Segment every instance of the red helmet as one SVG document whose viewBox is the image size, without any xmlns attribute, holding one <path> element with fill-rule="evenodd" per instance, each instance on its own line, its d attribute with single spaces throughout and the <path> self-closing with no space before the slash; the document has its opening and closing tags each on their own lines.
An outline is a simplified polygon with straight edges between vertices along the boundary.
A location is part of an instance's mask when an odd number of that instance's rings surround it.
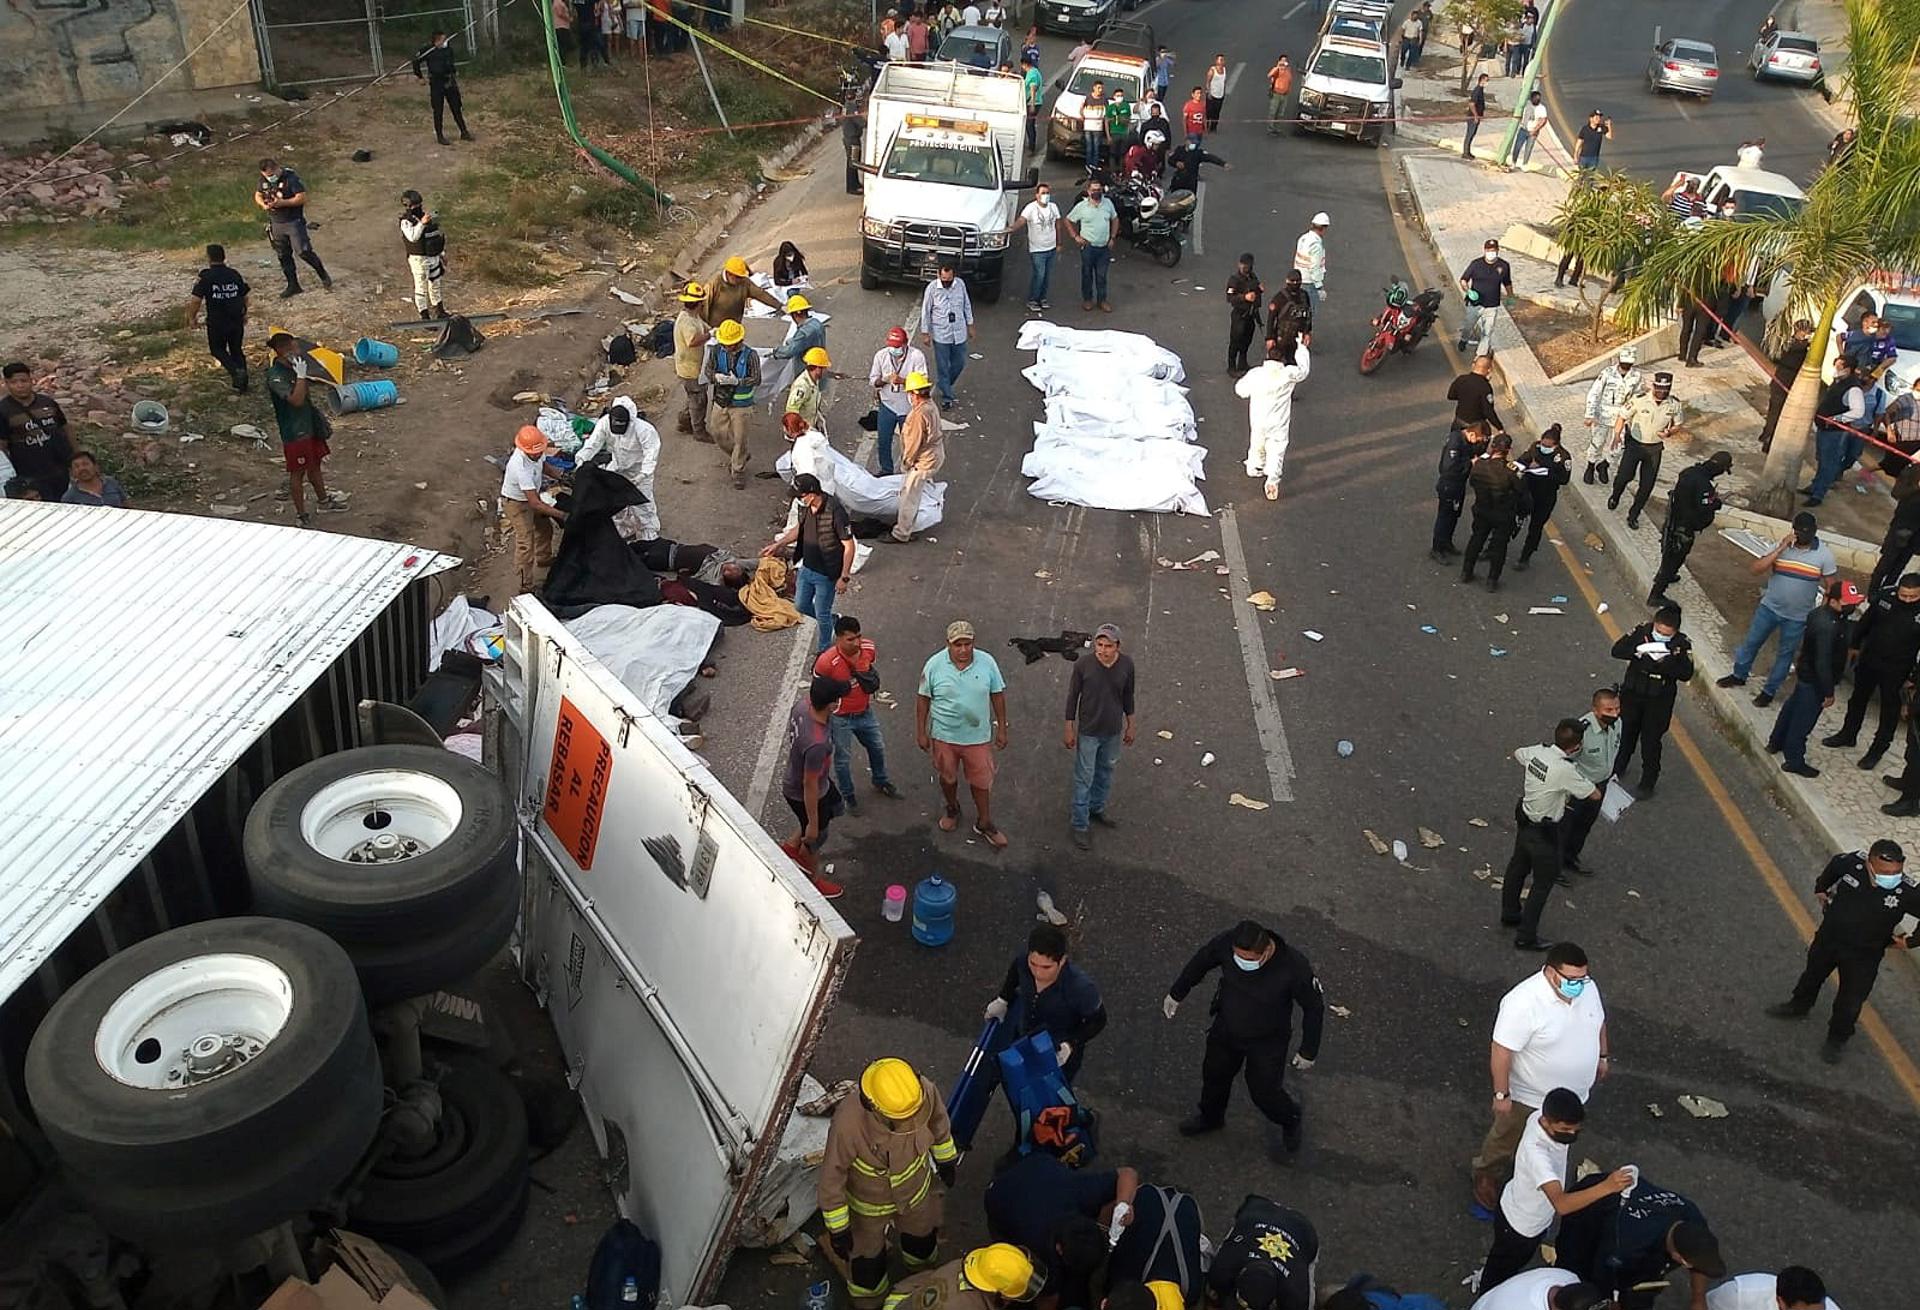
<svg viewBox="0 0 1920 1310">
<path fill-rule="evenodd" d="M 887 344 L 891 347 L 898 347 L 906 345 L 909 339 L 906 330 L 902 327 L 897 325 L 889 329 L 886 338 Z"/>
</svg>

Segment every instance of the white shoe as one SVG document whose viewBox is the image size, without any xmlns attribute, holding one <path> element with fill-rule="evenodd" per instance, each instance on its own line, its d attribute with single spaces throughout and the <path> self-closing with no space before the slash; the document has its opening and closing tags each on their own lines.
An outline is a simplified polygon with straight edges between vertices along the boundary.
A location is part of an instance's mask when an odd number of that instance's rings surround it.
<svg viewBox="0 0 1920 1310">
<path fill-rule="evenodd" d="M 1260 478 L 1264 476 L 1262 469 L 1253 465 L 1245 465 L 1245 471 L 1248 477 L 1255 478 Z"/>
</svg>

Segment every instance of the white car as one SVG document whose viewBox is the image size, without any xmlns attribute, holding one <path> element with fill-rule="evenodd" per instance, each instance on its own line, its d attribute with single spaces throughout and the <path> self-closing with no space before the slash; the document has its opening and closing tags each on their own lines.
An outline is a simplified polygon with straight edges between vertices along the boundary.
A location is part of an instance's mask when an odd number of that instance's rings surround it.
<svg viewBox="0 0 1920 1310">
<path fill-rule="evenodd" d="M 1740 217 L 1759 214 L 1787 217 L 1798 211 L 1805 202 L 1805 192 L 1787 176 L 1763 169 L 1729 165 L 1716 167 L 1704 175 L 1683 171 L 1675 176 L 1700 182 L 1700 193 L 1708 208 L 1709 214 L 1717 215 L 1725 201 L 1732 200 Z"/>
<path fill-rule="evenodd" d="M 1096 50 L 1084 57 L 1070 75 L 1053 105 L 1048 126 L 1047 149 L 1049 157 L 1084 157 L 1085 148 L 1082 136 L 1081 113 L 1086 97 L 1096 82 L 1101 83 L 1109 100 L 1116 89 L 1123 91 L 1137 123 L 1144 108 L 1150 66 L 1146 59 L 1126 54 Z"/>
<path fill-rule="evenodd" d="M 1800 82 L 1809 85 L 1817 84 L 1823 77 L 1817 38 L 1801 32 L 1777 31 L 1753 47 L 1748 62 L 1754 80 L 1766 78 Z"/>
</svg>

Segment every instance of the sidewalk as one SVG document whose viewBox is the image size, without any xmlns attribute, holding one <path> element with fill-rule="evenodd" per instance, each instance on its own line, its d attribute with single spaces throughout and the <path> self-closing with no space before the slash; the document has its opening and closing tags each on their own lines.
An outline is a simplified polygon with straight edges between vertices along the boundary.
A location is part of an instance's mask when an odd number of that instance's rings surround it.
<svg viewBox="0 0 1920 1310">
<path fill-rule="evenodd" d="M 1395 129 L 1402 142 L 1415 141 L 1437 145 L 1458 157 L 1464 140 L 1468 101 L 1458 82 L 1462 58 L 1457 46 L 1451 46 L 1436 30 L 1415 67 L 1400 69 L 1402 119 Z M 1504 58 L 1498 55 L 1482 61 L 1476 72 L 1490 75 L 1486 89 L 1487 113 L 1473 143 L 1481 160 L 1496 161 L 1511 121 L 1511 116 L 1525 78 L 1504 76 Z M 1550 122 L 1542 133 L 1526 171 L 1558 177 L 1570 173 L 1573 159 Z M 1396 38 L 1391 47 L 1397 55 L 1400 44 Z"/>
<path fill-rule="evenodd" d="M 1771 540 L 1787 533 L 1787 524 L 1739 508 L 1761 469 L 1757 439 L 1763 416 L 1747 396 L 1764 397 L 1758 368 L 1735 346 L 1707 352 L 1699 369 L 1676 369 L 1670 328 L 1662 351 L 1659 333 L 1642 342 L 1639 365 L 1644 373 L 1670 369 L 1694 439 L 1670 444 L 1656 493 L 1637 532 L 1625 528 L 1625 512 L 1605 509 L 1609 486 L 1583 484 L 1577 473 L 1561 504 L 1575 506 L 1597 537 L 1562 519 L 1559 533 L 1586 564 L 1602 549 L 1624 567 L 1633 592 L 1606 598 L 1623 627 L 1640 621 L 1659 554 L 1659 528 L 1666 516 L 1665 494 L 1680 471 L 1716 449 L 1734 454 L 1734 470 L 1719 483 L 1730 506 L 1697 545 L 1681 580 L 1667 591 L 1683 606 L 1699 669 L 1693 684 L 1736 739 L 1760 755 L 1778 706 L 1761 710 L 1750 703 L 1773 650 L 1768 646 L 1748 688 L 1721 689 L 1713 681 L 1731 670 L 1731 656 L 1750 620 L 1760 587 L 1742 565 L 1751 558 L 1718 536 L 1718 528 L 1746 527 Z M 1506 215 L 1550 215 L 1566 183 L 1545 176 L 1513 174 L 1451 158 L 1417 152 L 1403 159 L 1404 174 L 1434 251 L 1453 274 L 1479 255 L 1486 236 L 1500 236 Z M 1837 730 L 1845 695 L 1813 732 L 1807 760 L 1823 772 L 1816 780 L 1778 773 L 1776 790 L 1836 849 L 1856 849 L 1881 836 L 1920 843 L 1920 820 L 1889 819 L 1878 810 L 1895 796 L 1878 781 L 1882 773 L 1899 771 L 1905 744 L 1899 736 L 1879 767 L 1867 772 L 1854 767 L 1865 746 L 1843 751 L 1822 749 L 1818 739 Z M 1529 437 L 1558 421 L 1578 465 L 1583 464 L 1587 433 L 1584 421 L 1585 380 L 1554 385 L 1508 314 L 1500 315 L 1493 337 L 1513 428 Z M 1877 486 L 1872 497 L 1855 495 L 1851 476 L 1830 495 L 1821 515 L 1837 510 L 1853 521 L 1883 523 L 1890 502 Z M 1509 251 L 1518 299 L 1553 301 L 1553 265 Z M 1846 574 L 1862 582 L 1877 554 L 1878 529 L 1865 541 L 1822 530 Z"/>
</svg>

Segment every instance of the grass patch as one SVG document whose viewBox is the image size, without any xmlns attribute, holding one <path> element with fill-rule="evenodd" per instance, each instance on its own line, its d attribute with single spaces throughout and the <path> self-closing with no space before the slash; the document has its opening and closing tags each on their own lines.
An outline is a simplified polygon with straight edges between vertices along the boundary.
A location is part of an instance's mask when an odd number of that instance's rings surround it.
<svg viewBox="0 0 1920 1310">
<path fill-rule="evenodd" d="M 20 222 L 0 228 L 0 240 L 12 244 L 43 241 L 61 245 L 113 251 L 164 251 L 212 242 L 236 247 L 261 237 L 264 219 L 251 200 L 257 176 L 235 149 L 188 154 L 166 165 L 167 186 L 152 188 L 152 169 L 133 169 L 131 184 L 122 184 L 121 208 L 91 220 Z M 303 182 L 318 189 L 327 170 L 325 162 L 302 163 L 299 169 Z"/>
</svg>

